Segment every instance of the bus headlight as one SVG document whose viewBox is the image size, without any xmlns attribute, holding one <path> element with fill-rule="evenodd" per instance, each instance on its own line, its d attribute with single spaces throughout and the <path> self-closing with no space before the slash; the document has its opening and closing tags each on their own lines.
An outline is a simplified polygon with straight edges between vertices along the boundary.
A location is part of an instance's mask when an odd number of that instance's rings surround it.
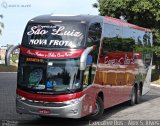
<svg viewBox="0 0 160 126">
<path fill-rule="evenodd" d="M 71 100 L 70 100 L 63 102 L 68 105 L 80 103 L 79 102 L 82 100 L 79 98 Z"/>
<path fill-rule="evenodd" d="M 77 104 L 81 102 L 85 95 L 82 96 L 82 97 L 71 100 L 66 101 L 62 102 L 68 105 L 75 104 Z"/>
<path fill-rule="evenodd" d="M 26 99 L 27 98 L 17 95 L 17 99 L 22 100 L 20 101 L 25 101 Z"/>
</svg>

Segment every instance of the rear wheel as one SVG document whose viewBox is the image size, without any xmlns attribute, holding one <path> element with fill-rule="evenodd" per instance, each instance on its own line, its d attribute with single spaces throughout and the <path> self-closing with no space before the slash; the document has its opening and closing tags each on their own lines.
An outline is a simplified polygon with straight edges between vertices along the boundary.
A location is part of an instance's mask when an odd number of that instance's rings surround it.
<svg viewBox="0 0 160 126">
<path fill-rule="evenodd" d="M 93 114 L 89 116 L 89 119 L 96 120 L 100 118 L 103 114 L 104 109 L 104 105 L 102 99 L 99 97 L 97 97 L 96 102 L 96 106 L 95 110 Z"/>
<path fill-rule="evenodd" d="M 132 90 L 131 99 L 129 101 L 129 105 L 133 106 L 134 104 L 135 106 L 136 100 L 136 90 L 135 85 Z"/>
<path fill-rule="evenodd" d="M 138 104 L 141 102 L 142 95 L 142 91 L 141 90 L 140 85 L 137 86 L 136 94 L 136 98 L 135 103 Z"/>
</svg>

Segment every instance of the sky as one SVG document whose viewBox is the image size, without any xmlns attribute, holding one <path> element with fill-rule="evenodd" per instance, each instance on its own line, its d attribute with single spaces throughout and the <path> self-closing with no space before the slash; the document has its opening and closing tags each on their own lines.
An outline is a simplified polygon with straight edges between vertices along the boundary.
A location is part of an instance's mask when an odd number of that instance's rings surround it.
<svg viewBox="0 0 160 126">
<path fill-rule="evenodd" d="M 0 37 L 0 46 L 4 46 L 7 44 L 12 44 L 16 45 L 21 42 L 24 30 L 26 25 L 29 20 L 36 16 L 47 14 L 66 14 L 73 15 L 84 14 L 97 15 L 99 14 L 98 9 L 92 7 L 92 4 L 98 1 L 96 0 L 50 0 L 46 0 L 42 1 L 38 0 L 0 0 L 0 16 L 1 14 L 3 15 L 3 19 L 0 19 L 1 22 L 3 22 L 5 27 L 4 28 L 2 31 L 2 35 Z"/>
</svg>

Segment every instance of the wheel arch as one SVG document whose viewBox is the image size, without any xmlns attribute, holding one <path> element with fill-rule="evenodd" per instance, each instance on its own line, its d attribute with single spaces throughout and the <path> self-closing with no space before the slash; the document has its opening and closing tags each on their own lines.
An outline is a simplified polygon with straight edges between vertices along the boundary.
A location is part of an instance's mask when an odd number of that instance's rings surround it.
<svg viewBox="0 0 160 126">
<path fill-rule="evenodd" d="M 99 92 L 98 93 L 97 97 L 100 97 L 104 103 L 104 95 L 102 91 L 101 91 Z"/>
</svg>

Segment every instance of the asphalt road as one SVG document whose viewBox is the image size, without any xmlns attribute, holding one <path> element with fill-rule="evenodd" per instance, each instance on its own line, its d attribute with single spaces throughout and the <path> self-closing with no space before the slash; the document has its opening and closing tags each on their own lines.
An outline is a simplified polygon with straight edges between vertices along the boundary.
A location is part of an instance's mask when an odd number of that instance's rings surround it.
<svg viewBox="0 0 160 126">
<path fill-rule="evenodd" d="M 92 126 L 91 125 L 95 126 L 100 125 L 100 126 L 105 125 L 116 125 L 125 125 L 122 123 L 127 123 L 124 121 L 119 121 L 122 120 L 128 120 L 126 121 L 134 120 L 138 120 L 138 123 L 137 121 L 133 122 L 131 122 L 131 124 L 136 125 L 136 124 L 140 125 L 144 125 L 149 123 L 154 124 L 158 126 L 160 126 L 160 92 L 160 88 L 152 86 L 150 92 L 144 96 L 143 95 L 142 103 L 139 104 L 134 106 L 129 106 L 125 103 L 109 108 L 105 110 L 102 118 L 98 121 L 89 121 L 84 118 L 80 119 L 73 119 L 53 118 L 42 118 L 38 116 L 28 115 L 20 115 L 16 113 L 15 108 L 15 99 L 16 79 L 16 73 L 0 73 L 0 118 L 2 126 L 89 126 L 87 125 Z M 159 120 L 158 122 L 147 122 L 144 120 Z M 116 122 L 114 121 L 113 123 L 113 120 L 120 120 Z"/>
</svg>

